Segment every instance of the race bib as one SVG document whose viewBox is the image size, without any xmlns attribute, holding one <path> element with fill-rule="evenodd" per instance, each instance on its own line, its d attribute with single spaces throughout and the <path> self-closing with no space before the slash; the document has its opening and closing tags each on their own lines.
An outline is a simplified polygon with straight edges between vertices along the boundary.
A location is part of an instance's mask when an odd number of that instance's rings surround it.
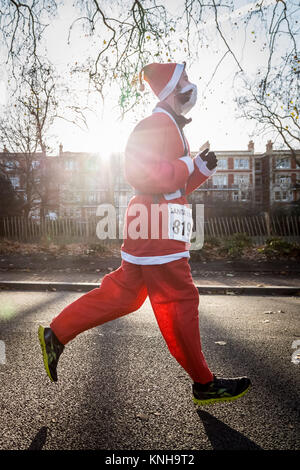
<svg viewBox="0 0 300 470">
<path fill-rule="evenodd" d="M 183 205 L 168 203 L 168 238 L 184 242 L 189 243 L 191 238 L 193 225 L 192 209 Z"/>
</svg>

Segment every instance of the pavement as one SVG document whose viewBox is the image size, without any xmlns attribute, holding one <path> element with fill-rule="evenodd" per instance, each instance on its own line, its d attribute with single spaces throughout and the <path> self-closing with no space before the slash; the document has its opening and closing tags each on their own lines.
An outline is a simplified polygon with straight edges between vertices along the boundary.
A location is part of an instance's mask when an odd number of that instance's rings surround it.
<svg viewBox="0 0 300 470">
<path fill-rule="evenodd" d="M 190 261 L 191 270 L 194 281 L 200 293 L 207 294 L 288 295 L 300 296 L 300 262 L 293 260 L 278 260 L 271 262 L 239 261 L 213 260 L 215 261 L 197 262 Z M 105 265 L 98 268 L 97 262 L 86 268 L 84 263 L 77 265 L 72 264 L 65 266 L 60 266 L 58 261 L 55 266 L 47 267 L 47 263 L 41 258 L 39 268 L 35 264 L 33 268 L 15 263 L 7 263 L 6 266 L 0 265 L 0 289 L 42 290 L 60 290 L 86 292 L 100 285 L 104 275 L 116 269 L 120 264 L 122 260 L 115 258 L 107 261 Z"/>
</svg>

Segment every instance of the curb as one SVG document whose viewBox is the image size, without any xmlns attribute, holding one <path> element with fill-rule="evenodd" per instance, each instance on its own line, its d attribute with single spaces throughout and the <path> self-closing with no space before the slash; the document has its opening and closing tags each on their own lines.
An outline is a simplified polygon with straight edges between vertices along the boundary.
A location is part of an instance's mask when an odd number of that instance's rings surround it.
<svg viewBox="0 0 300 470">
<path fill-rule="evenodd" d="M 236 286 L 214 285 L 205 285 L 203 286 L 196 286 L 200 294 L 219 294 L 224 295 L 228 294 L 237 295 L 253 295 L 282 296 L 286 295 L 291 296 L 300 296 L 300 287 L 288 286 L 267 286 L 263 287 L 249 286 Z M 0 289 L 30 291 L 64 291 L 87 292 L 100 286 L 100 283 L 75 283 L 53 282 L 40 281 L 40 282 L 8 281 L 0 281 Z"/>
</svg>

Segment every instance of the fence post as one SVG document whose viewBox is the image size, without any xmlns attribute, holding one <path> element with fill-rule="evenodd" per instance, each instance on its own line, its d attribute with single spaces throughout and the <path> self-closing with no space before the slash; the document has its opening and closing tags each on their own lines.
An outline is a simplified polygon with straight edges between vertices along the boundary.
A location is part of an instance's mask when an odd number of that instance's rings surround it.
<svg viewBox="0 0 300 470">
<path fill-rule="evenodd" d="M 270 216 L 268 212 L 264 212 L 265 219 L 267 231 L 268 238 L 271 234 L 270 220 Z"/>
<path fill-rule="evenodd" d="M 89 242 L 89 220 L 87 216 L 86 217 L 86 240 L 88 244 Z"/>
</svg>

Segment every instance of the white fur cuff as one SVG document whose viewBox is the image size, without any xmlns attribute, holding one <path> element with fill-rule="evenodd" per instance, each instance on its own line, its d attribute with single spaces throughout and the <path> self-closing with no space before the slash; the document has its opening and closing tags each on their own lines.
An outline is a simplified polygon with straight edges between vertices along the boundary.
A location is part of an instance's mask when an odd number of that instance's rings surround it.
<svg viewBox="0 0 300 470">
<path fill-rule="evenodd" d="M 208 177 L 212 176 L 217 170 L 217 167 L 213 168 L 215 169 L 209 170 L 207 167 L 207 162 L 202 160 L 200 156 L 201 155 L 197 155 L 194 160 L 198 168 L 201 173 Z"/>
<path fill-rule="evenodd" d="M 180 157 L 179 160 L 183 161 L 186 165 L 188 169 L 190 176 L 193 173 L 194 169 L 193 159 L 189 156 L 183 156 L 185 157 Z"/>
</svg>

